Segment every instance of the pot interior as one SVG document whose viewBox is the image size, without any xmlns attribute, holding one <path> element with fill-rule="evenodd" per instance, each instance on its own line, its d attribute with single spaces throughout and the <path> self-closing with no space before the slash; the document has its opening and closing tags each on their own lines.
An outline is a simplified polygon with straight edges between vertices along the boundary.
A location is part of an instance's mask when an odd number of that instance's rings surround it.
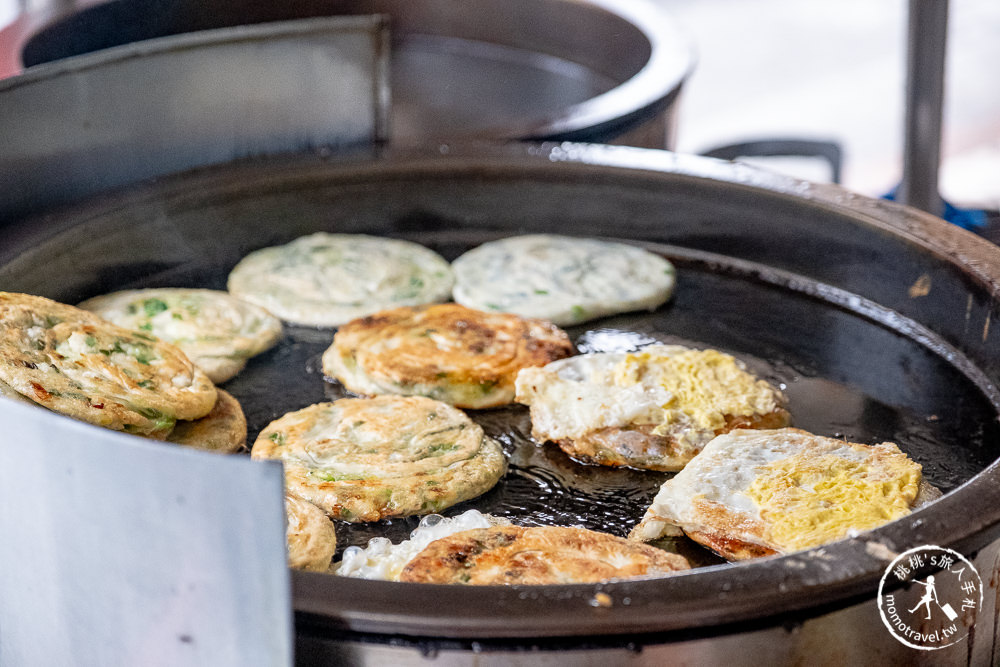
<svg viewBox="0 0 1000 667">
<path fill-rule="evenodd" d="M 654 312 L 628 313 L 567 328 L 580 351 L 631 349 L 653 340 L 721 349 L 738 357 L 760 376 L 785 389 L 795 426 L 823 435 L 867 443 L 891 440 L 923 466 L 925 477 L 944 492 L 953 491 L 985 469 L 1000 455 L 995 358 L 997 335 L 987 328 L 996 305 L 981 278 L 885 220 L 902 218 L 898 208 L 839 206 L 794 192 L 699 176 L 679 169 L 634 170 L 584 163 L 558 164 L 527 151 L 507 149 L 484 159 L 465 156 L 333 161 L 307 156 L 254 161 L 198 171 L 129 189 L 36 219 L 7 225 L 12 244 L 0 253 L 0 288 L 42 295 L 70 303 L 118 289 L 163 286 L 224 288 L 228 272 L 246 253 L 316 231 L 375 234 L 421 242 L 450 260 L 484 241 L 517 234 L 547 232 L 600 237 L 637 244 L 671 259 L 679 270 L 674 299 Z M 486 495 L 443 512 L 451 516 L 471 507 L 529 525 L 579 525 L 624 536 L 638 520 L 668 474 L 605 468 L 574 462 L 553 445 L 532 442 L 526 407 L 473 411 L 470 415 L 503 444 L 512 465 L 503 480 Z M 249 443 L 272 419 L 310 404 L 343 396 L 341 387 L 323 379 L 319 357 L 332 340 L 334 330 L 289 327 L 280 345 L 250 361 L 245 371 L 223 386 L 241 401 L 249 421 Z M 416 518 L 372 524 L 336 524 L 340 549 L 380 534 L 399 542 L 416 526 Z M 722 562 L 682 538 L 669 545 L 704 566 Z M 968 235 L 969 252 L 992 252 Z M 914 281 L 932 285 L 925 294 L 913 289 Z M 887 527 L 887 539 L 902 536 Z"/>
<path fill-rule="evenodd" d="M 650 3 L 620 9 L 600 3 L 557 0 L 405 0 L 302 0 L 292 3 L 249 3 L 230 0 L 114 0 L 82 7 L 44 25 L 21 44 L 20 60 L 27 67 L 136 42 L 203 30 L 322 16 L 381 14 L 389 16 L 392 44 L 390 73 L 392 94 L 391 136 L 397 141 L 409 143 L 434 138 L 488 137 L 549 138 L 578 133 L 583 140 L 610 140 L 661 112 L 676 95 L 692 64 L 687 45 L 670 19 Z M 669 126 L 664 121 L 656 147 L 670 146 Z M 646 75 L 629 90 L 619 89 L 646 69 Z M 594 105 L 595 98 L 608 94 L 612 99 Z"/>
</svg>

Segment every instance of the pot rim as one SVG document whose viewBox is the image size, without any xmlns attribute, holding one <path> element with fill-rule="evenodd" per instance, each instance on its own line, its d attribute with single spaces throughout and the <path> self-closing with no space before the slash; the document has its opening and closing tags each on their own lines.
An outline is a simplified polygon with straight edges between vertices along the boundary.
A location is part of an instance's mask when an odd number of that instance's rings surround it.
<svg viewBox="0 0 1000 667">
<path fill-rule="evenodd" d="M 589 7 L 606 13 L 633 26 L 648 41 L 650 53 L 642 67 L 628 79 L 606 92 L 547 114 L 477 131 L 476 136 L 519 139 L 572 139 L 578 134 L 595 135 L 609 128 L 634 124 L 655 116 L 674 100 L 695 66 L 694 46 L 668 12 L 652 0 L 634 0 L 624 3 L 613 0 L 547 0 L 579 7 Z M 22 58 L 24 47 L 41 32 L 79 13 L 92 11 L 118 0 L 74 0 L 69 3 L 57 3 L 24 13 L 0 31 L 0 79 L 32 72 L 39 68 L 48 71 L 58 60 L 26 68 Z M 77 67 L 72 63 L 82 58 L 98 58 L 93 63 L 100 63 L 103 59 L 130 58 L 143 54 L 142 40 L 65 59 L 72 61 L 67 68 Z M 182 33 L 153 39 L 171 40 L 198 33 Z"/>
<path fill-rule="evenodd" d="M 852 538 L 792 554 L 700 568 L 657 579 L 567 585 L 462 587 L 362 580 L 293 571 L 293 609 L 328 628 L 355 632 L 453 638 L 526 638 L 631 635 L 712 628 L 766 618 L 802 619 L 821 610 L 874 596 L 879 579 L 895 556 L 913 547 L 930 544 L 974 553 L 1000 536 L 1000 458 L 960 486 L 908 516 Z M 1000 248 L 930 214 L 887 201 L 869 199 L 834 185 L 810 183 L 748 166 L 706 158 L 645 149 L 565 143 L 560 144 L 444 145 L 436 155 L 418 151 L 390 151 L 367 166 L 377 169 L 462 171 L 474 166 L 493 170 L 544 171 L 548 165 L 708 179 L 798 199 L 846 214 L 917 245 L 929 253 L 963 267 L 994 294 L 1000 294 Z"/>
<path fill-rule="evenodd" d="M 928 544 L 956 549 L 969 557 L 1000 536 L 1000 462 L 999 458 L 957 488 L 910 515 L 860 535 L 794 554 L 700 568 L 662 578 L 575 585 L 470 587 L 374 581 L 292 571 L 292 607 L 312 625 L 332 631 L 431 638 L 490 638 L 621 637 L 691 630 L 709 631 L 753 620 L 788 619 L 796 621 L 875 595 L 879 578 L 896 555 L 914 547 Z M 888 201 L 868 199 L 835 185 L 811 183 L 740 164 L 656 150 L 569 143 L 476 143 L 444 144 L 434 149 L 389 148 L 374 154 L 365 150 L 355 156 L 312 156 L 306 170 L 323 164 L 323 175 L 350 174 L 353 179 L 401 175 L 491 174 L 541 178 L 572 173 L 643 176 L 649 182 L 657 179 L 711 181 L 809 204 L 842 214 L 920 247 L 922 251 L 960 267 L 990 295 L 1000 295 L 1000 247 L 929 214 Z M 283 177 L 295 181 L 302 155 L 268 157 L 281 165 Z M 157 192 L 192 192 L 180 174 L 157 181 Z M 98 212 L 120 196 L 113 193 L 68 208 Z M 251 176 L 262 160 L 248 159 L 229 165 Z M 138 191 L 129 202 L 160 196 L 156 192 Z M 197 170 L 211 189 L 213 167 Z M 253 178 L 241 180 L 241 187 L 253 188 Z M 990 397 L 1000 413 L 995 391 Z"/>
</svg>

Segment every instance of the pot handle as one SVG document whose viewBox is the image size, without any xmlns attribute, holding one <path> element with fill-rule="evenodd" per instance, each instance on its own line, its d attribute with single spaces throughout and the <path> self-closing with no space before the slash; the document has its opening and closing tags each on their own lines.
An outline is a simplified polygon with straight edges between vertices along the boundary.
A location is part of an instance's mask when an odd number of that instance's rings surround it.
<svg viewBox="0 0 1000 667">
<path fill-rule="evenodd" d="M 704 156 L 728 160 L 734 160 L 741 157 L 814 157 L 824 159 L 830 166 L 832 183 L 840 185 L 842 169 L 842 150 L 839 142 L 797 139 L 765 139 L 724 145 L 702 152 Z"/>
</svg>

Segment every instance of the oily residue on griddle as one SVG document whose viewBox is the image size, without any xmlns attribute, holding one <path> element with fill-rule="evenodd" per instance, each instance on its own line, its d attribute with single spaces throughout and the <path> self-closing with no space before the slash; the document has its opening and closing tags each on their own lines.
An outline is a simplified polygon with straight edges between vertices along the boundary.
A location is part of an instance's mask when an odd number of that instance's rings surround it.
<svg viewBox="0 0 1000 667">
<path fill-rule="evenodd" d="M 568 329 L 580 352 L 631 351 L 654 342 L 716 348 L 736 356 L 754 373 L 780 387 L 788 397 L 794 425 L 818 434 L 865 443 L 892 441 L 921 465 L 928 480 L 943 491 L 951 490 L 985 468 L 996 456 L 1000 433 L 996 411 L 971 380 L 923 344 L 871 320 L 804 294 L 689 265 L 681 274 L 673 301 L 655 311 L 618 315 Z M 574 461 L 553 444 L 533 441 L 528 410 L 523 405 L 468 413 L 491 436 L 501 442 L 509 458 L 509 471 L 496 487 L 484 495 L 441 512 L 452 517 L 471 507 L 525 525 L 576 525 L 624 536 L 641 518 L 662 482 L 672 474 L 590 465 Z M 245 371 L 224 386 L 240 400 L 248 418 L 249 444 L 270 421 L 288 412 L 348 395 L 338 383 L 324 380 L 318 359 L 333 339 L 334 330 L 288 327 L 284 339 L 273 349 L 250 360 Z M 418 516 L 369 524 L 336 523 L 340 549 L 382 536 L 396 542 L 406 539 L 419 522 Z M 680 548 L 704 555 L 695 562 L 713 563 L 707 552 L 680 539 Z"/>
</svg>

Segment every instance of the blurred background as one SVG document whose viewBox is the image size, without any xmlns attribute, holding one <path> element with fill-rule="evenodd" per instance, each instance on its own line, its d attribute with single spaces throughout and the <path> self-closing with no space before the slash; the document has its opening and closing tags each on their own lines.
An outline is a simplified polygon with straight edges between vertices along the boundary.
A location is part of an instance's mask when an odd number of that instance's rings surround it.
<svg viewBox="0 0 1000 667">
<path fill-rule="evenodd" d="M 833 141 L 843 148 L 842 185 L 869 196 L 883 196 L 900 181 L 902 169 L 907 0 L 841 0 L 821 3 L 792 0 L 659 0 L 688 34 L 696 53 L 696 66 L 681 95 L 676 148 L 681 152 L 700 153 L 720 145 L 751 140 L 787 137 Z M 957 206 L 1000 210 L 1000 5 L 999 0 L 951 0 L 950 7 L 940 188 L 943 197 Z M 795 158 L 768 158 L 758 164 L 813 180 L 828 180 L 830 170 L 818 160 Z M 18 0 L 0 0 L 0 27 L 16 17 Z"/>
<path fill-rule="evenodd" d="M 690 34 L 697 53 L 697 63 L 681 99 L 677 150 L 700 153 L 716 145 L 770 137 L 798 137 L 839 141 L 844 152 L 843 185 L 867 195 L 881 196 L 894 187 L 901 177 L 902 161 L 907 3 L 903 0 L 841 0 L 821 3 L 790 0 L 762 0 L 750 3 L 733 0 L 660 0 Z M 941 194 L 955 205 L 995 210 L 1000 208 L 1000 4 L 996 0 L 951 0 L 950 6 L 943 123 Z M 825 178 L 824 166 L 813 161 L 789 160 L 783 164 L 770 157 L 766 165 L 816 180 Z"/>
</svg>

